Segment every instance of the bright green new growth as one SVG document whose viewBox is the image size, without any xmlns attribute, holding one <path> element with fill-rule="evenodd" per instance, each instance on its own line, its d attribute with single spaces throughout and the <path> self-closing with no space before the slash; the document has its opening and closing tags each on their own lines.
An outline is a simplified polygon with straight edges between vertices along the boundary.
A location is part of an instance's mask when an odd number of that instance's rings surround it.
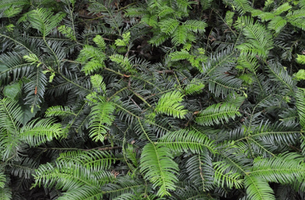
<svg viewBox="0 0 305 200">
<path fill-rule="evenodd" d="M 157 104 L 155 110 L 157 114 L 161 113 L 165 114 L 170 115 L 177 118 L 184 118 L 188 111 L 184 109 L 184 106 L 179 103 L 183 101 L 183 95 L 178 91 L 173 91 L 175 92 L 170 92 L 163 95 L 162 95 Z"/>
</svg>

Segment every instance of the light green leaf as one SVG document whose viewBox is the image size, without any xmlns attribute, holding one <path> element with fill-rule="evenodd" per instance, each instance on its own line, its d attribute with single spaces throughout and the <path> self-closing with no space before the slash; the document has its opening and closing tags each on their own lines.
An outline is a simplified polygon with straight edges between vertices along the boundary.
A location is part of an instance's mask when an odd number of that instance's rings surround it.
<svg viewBox="0 0 305 200">
<path fill-rule="evenodd" d="M 172 154 L 168 148 L 160 145 L 156 145 L 149 143 L 144 146 L 141 156 L 140 172 L 145 174 L 143 177 L 153 183 L 153 188 L 159 187 L 157 195 L 161 197 L 165 196 L 169 196 L 170 194 L 169 190 L 175 190 L 176 186 L 177 179 L 176 175 L 178 172 L 178 165 L 174 162 Z"/>
<path fill-rule="evenodd" d="M 300 69 L 297 73 L 293 74 L 295 79 L 299 81 L 301 80 L 305 80 L 305 70 L 304 69 Z"/>
<path fill-rule="evenodd" d="M 280 15 L 282 13 L 291 9 L 292 7 L 292 5 L 291 7 L 287 1 L 286 3 L 285 3 L 277 8 L 273 13 L 276 15 Z"/>
<path fill-rule="evenodd" d="M 130 32 L 127 32 L 122 35 L 123 39 L 118 39 L 115 41 L 115 45 L 118 46 L 128 46 L 130 39 Z"/>
<path fill-rule="evenodd" d="M 200 33 L 204 33 L 205 31 L 206 26 L 207 28 L 207 23 L 203 22 L 205 21 L 193 20 L 188 20 L 182 25 L 184 26 L 188 29 L 187 30 Z"/>
<path fill-rule="evenodd" d="M 5 187 L 6 177 L 4 173 L 5 172 L 1 170 L 3 170 L 2 166 L 0 169 L 1 169 L 0 176 L 0 188 L 4 188 Z"/>
<path fill-rule="evenodd" d="M 232 26 L 233 22 L 233 18 L 235 13 L 230 11 L 228 11 L 226 12 L 225 21 L 229 27 Z"/>
<path fill-rule="evenodd" d="M 203 82 L 201 80 L 194 78 L 184 89 L 185 94 L 188 95 L 196 93 L 201 93 L 203 88 L 205 87 L 205 83 L 204 85 Z"/>
<path fill-rule="evenodd" d="M 106 134 L 109 129 L 109 127 L 113 122 L 115 118 L 113 114 L 115 107 L 113 103 L 111 102 L 106 101 L 106 98 L 95 93 L 93 93 L 89 96 L 88 94 L 87 98 L 91 98 L 92 109 L 90 114 L 90 118 L 89 127 L 90 128 L 89 135 L 93 140 L 94 141 L 98 141 L 103 142 Z"/>
<path fill-rule="evenodd" d="M 162 32 L 166 34 L 171 34 L 175 31 L 178 26 L 180 22 L 179 21 L 175 19 L 169 19 L 171 18 L 164 20 L 159 23 L 160 27 Z"/>
<path fill-rule="evenodd" d="M 65 16 L 67 14 L 63 13 L 58 13 L 54 15 L 51 9 L 42 8 L 38 8 L 38 9 L 33 10 L 25 14 L 25 19 L 27 19 L 30 23 L 33 28 L 38 30 L 44 37 L 50 34 L 53 29 L 56 28 Z"/>
<path fill-rule="evenodd" d="M 90 77 L 93 88 L 99 91 L 101 89 L 104 93 L 106 90 L 106 85 L 103 81 L 103 77 L 101 75 L 97 74 L 94 75 Z"/>
<path fill-rule="evenodd" d="M 3 187 L 5 188 L 0 188 L 0 199 L 3 200 L 12 200 L 12 192 L 11 188 L 7 187 Z"/>
<path fill-rule="evenodd" d="M 3 92 L 5 96 L 11 99 L 15 99 L 17 97 L 21 90 L 21 86 L 20 83 L 13 83 L 15 84 L 5 86 L 4 90 Z"/>
<path fill-rule="evenodd" d="M 181 130 L 170 132 L 169 132 L 165 135 L 159 139 L 158 144 L 163 145 L 173 150 L 174 151 L 183 152 L 187 152 L 191 151 L 193 153 L 199 153 L 203 152 L 207 148 L 210 152 L 215 153 L 216 153 L 215 147 L 212 141 L 204 134 L 203 133 L 191 130 L 183 129 L 179 129 Z"/>
<path fill-rule="evenodd" d="M 188 32 L 188 31 L 186 26 L 178 26 L 178 27 L 173 34 L 172 42 L 176 45 L 183 44 L 185 44 L 187 40 L 193 41 L 194 39 L 194 34 L 193 36 L 192 32 Z"/>
<path fill-rule="evenodd" d="M 132 69 L 132 66 L 128 58 L 129 57 L 124 57 L 124 56 L 119 54 L 115 54 L 109 57 L 111 61 L 112 61 L 118 64 L 125 70 L 130 72 L 134 72 L 134 69 Z"/>
<path fill-rule="evenodd" d="M 305 55 L 301 55 L 297 54 L 297 58 L 296 59 L 297 63 L 301 64 L 305 64 Z"/>
<path fill-rule="evenodd" d="M 72 111 L 71 110 L 69 107 L 65 106 L 66 107 L 58 106 L 51 106 L 53 107 L 49 107 L 45 113 L 46 117 L 51 117 L 55 116 L 60 117 L 64 117 L 75 116 L 76 114 Z"/>
<path fill-rule="evenodd" d="M 5 10 L 3 14 L 5 15 L 3 16 L 10 18 L 15 16 L 21 12 L 22 11 L 22 7 L 11 6 L 11 7 Z"/>
<path fill-rule="evenodd" d="M 268 27 L 268 29 L 274 30 L 277 33 L 279 33 L 283 27 L 287 24 L 287 21 L 286 20 L 279 16 L 278 16 L 274 18 L 269 22 Z"/>
<path fill-rule="evenodd" d="M 39 60 L 38 57 L 34 54 L 30 54 L 28 55 L 24 55 L 23 57 L 26 61 L 31 63 L 32 64 L 37 63 L 38 62 L 39 64 Z"/>
<path fill-rule="evenodd" d="M 250 85 L 254 82 L 254 80 L 251 74 L 242 74 L 242 75 L 238 77 L 238 78 L 242 80 L 246 83 Z"/>
<path fill-rule="evenodd" d="M 71 27 L 68 27 L 64 25 L 63 25 L 59 27 L 58 26 L 58 31 L 63 34 L 70 39 L 75 41 L 76 39 L 76 38 L 73 31 Z"/>
<path fill-rule="evenodd" d="M 193 57 L 193 55 L 190 55 L 188 51 L 184 50 L 180 50 L 182 51 L 176 51 L 169 54 L 169 56 L 171 59 L 171 61 L 177 61 L 181 60 L 188 59 L 191 57 Z"/>
<path fill-rule="evenodd" d="M 167 15 L 171 14 L 175 12 L 176 11 L 171 8 L 172 7 L 164 6 L 159 10 L 162 10 L 158 13 L 158 17 L 161 18 L 165 17 Z"/>
<path fill-rule="evenodd" d="M 246 176 L 244 180 L 244 182 L 247 194 L 247 199 L 252 200 L 275 200 L 274 193 L 272 189 L 269 185 L 267 181 L 264 180 L 258 176 Z"/>
<path fill-rule="evenodd" d="M 147 15 L 145 15 L 142 17 L 141 22 L 143 22 L 150 26 L 154 27 L 157 26 L 158 22 L 158 17 L 155 15 L 145 14 Z"/>
<path fill-rule="evenodd" d="M 267 7 L 271 5 L 273 2 L 274 4 L 274 0 L 266 0 L 265 3 L 265 7 Z"/>
<path fill-rule="evenodd" d="M 155 109 L 155 110 L 159 115 L 159 113 L 163 113 L 178 118 L 184 118 L 188 111 L 184 109 L 184 106 L 179 103 L 183 101 L 183 95 L 178 91 L 172 91 L 174 92 L 169 92 L 161 96 Z"/>
<path fill-rule="evenodd" d="M 96 36 L 93 40 L 96 44 L 97 46 L 103 50 L 107 49 L 106 48 L 106 44 L 103 38 L 101 37 L 103 36 L 97 35 Z"/>
<path fill-rule="evenodd" d="M 37 146 L 48 141 L 50 141 L 54 139 L 59 139 L 65 137 L 65 135 L 63 131 L 62 130 L 61 124 L 57 123 L 53 123 L 55 122 L 55 120 L 51 118 L 46 118 L 48 119 L 34 120 L 32 121 L 25 126 L 22 127 L 20 131 L 19 138 L 31 146 Z"/>
</svg>

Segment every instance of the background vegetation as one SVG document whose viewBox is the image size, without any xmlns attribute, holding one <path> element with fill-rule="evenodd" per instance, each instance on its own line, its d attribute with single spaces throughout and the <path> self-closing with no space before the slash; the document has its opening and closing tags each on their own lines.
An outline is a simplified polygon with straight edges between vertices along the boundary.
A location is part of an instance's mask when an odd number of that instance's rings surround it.
<svg viewBox="0 0 305 200">
<path fill-rule="evenodd" d="M 0 5 L 0 53 L 0 199 L 31 199 L 88 200 L 111 199 L 121 200 L 150 199 L 237 199 L 241 200 L 304 199 L 305 183 L 305 139 L 304 132 L 305 124 L 304 57 L 305 1 L 215 0 L 78 0 L 1 0 Z"/>
</svg>

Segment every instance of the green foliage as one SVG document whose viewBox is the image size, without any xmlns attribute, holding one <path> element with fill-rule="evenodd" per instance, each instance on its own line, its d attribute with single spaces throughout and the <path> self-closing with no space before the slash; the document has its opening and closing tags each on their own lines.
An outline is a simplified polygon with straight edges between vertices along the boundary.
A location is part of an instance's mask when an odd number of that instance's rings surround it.
<svg viewBox="0 0 305 200">
<path fill-rule="evenodd" d="M 111 61 L 112 61 L 120 65 L 123 69 L 124 70 L 131 72 L 133 72 L 132 66 L 128 58 L 123 56 L 124 55 L 115 54 L 109 57 Z"/>
<path fill-rule="evenodd" d="M 166 40 L 171 38 L 172 43 L 176 46 L 181 46 L 179 45 L 192 42 L 196 40 L 194 33 L 204 33 L 207 25 L 206 23 L 200 20 L 188 20 L 184 22 L 180 21 L 182 17 L 188 16 L 188 9 L 193 2 L 186 0 L 179 0 L 171 1 L 167 0 L 162 2 L 158 1 L 149 1 L 145 7 L 131 8 L 127 9 L 127 16 L 142 16 L 142 22 L 148 25 L 153 27 L 153 31 L 154 35 L 149 42 L 154 45 L 158 46 L 165 42 Z M 158 18 L 160 19 L 158 22 Z"/>
<path fill-rule="evenodd" d="M 103 192 L 98 189 L 102 184 L 109 183 L 113 179 L 113 175 L 109 172 L 103 171 L 92 171 L 81 165 L 78 165 L 71 162 L 70 163 L 58 161 L 54 166 L 49 163 L 42 165 L 37 169 L 35 177 L 36 177 L 36 181 L 34 185 L 43 185 L 51 187 L 54 186 L 59 189 L 66 191 L 63 196 L 57 199 L 83 199 L 85 198 L 90 199 L 99 198 L 103 198 Z"/>
<path fill-rule="evenodd" d="M 1 111 L 0 109 L 1 116 L 1 130 L 1 141 L 0 145 L 3 153 L 1 157 L 3 161 L 14 159 L 12 160 L 17 160 L 20 155 L 20 149 L 22 145 L 22 142 L 34 147 L 51 140 L 55 138 L 60 138 L 64 136 L 61 130 L 61 125 L 54 123 L 54 119 L 46 119 L 34 120 L 26 124 L 21 127 L 20 123 L 22 115 L 22 110 L 19 104 L 13 100 L 5 99 L 1 99 Z"/>
<path fill-rule="evenodd" d="M 194 153 L 197 153 L 204 152 L 205 148 L 209 149 L 211 152 L 215 153 L 216 151 L 212 141 L 211 141 L 203 134 L 199 132 L 188 130 L 181 129 L 181 130 L 173 132 L 168 133 L 159 140 L 161 141 L 157 143 L 163 145 L 164 145 L 173 150 L 174 151 L 178 151 L 183 152 L 183 151 L 187 152 L 189 150 Z"/>
<path fill-rule="evenodd" d="M 305 64 L 305 56 L 303 55 L 299 55 L 298 53 L 296 60 L 297 62 L 301 64 Z"/>
<path fill-rule="evenodd" d="M 195 78 L 191 80 L 191 81 L 184 89 L 185 94 L 188 95 L 196 93 L 201 93 L 203 88 L 206 86 L 199 80 Z"/>
<path fill-rule="evenodd" d="M 180 118 L 185 118 L 183 117 L 187 114 L 187 110 L 184 110 L 184 108 L 180 103 L 182 100 L 183 102 L 183 95 L 178 91 L 174 91 L 172 92 L 167 93 L 163 95 L 162 95 L 157 104 L 155 110 L 157 114 L 162 113 L 169 115 L 172 115 L 173 117 Z"/>
<path fill-rule="evenodd" d="M 90 120 L 89 125 L 90 131 L 89 136 L 95 141 L 104 141 L 105 135 L 107 133 L 108 127 L 106 127 L 111 125 L 114 119 L 114 117 L 113 113 L 115 109 L 115 107 L 112 102 L 108 102 L 104 97 L 96 95 L 96 93 L 92 93 L 87 96 L 89 103 L 90 104 L 94 103 L 90 115 Z"/>
<path fill-rule="evenodd" d="M 95 90 L 100 91 L 100 90 L 104 92 L 106 91 L 106 85 L 103 81 L 103 77 L 98 74 L 96 74 L 90 77 L 92 85 Z"/>
<path fill-rule="evenodd" d="M 238 108 L 236 105 L 229 103 L 218 103 L 220 104 L 215 104 L 208 107 L 204 110 L 200 112 L 199 116 L 196 118 L 196 122 L 201 125 L 208 126 L 215 124 L 222 124 L 226 122 L 229 122 L 229 118 L 235 119 L 235 116 L 240 116 L 242 115 L 238 112 Z"/>
<path fill-rule="evenodd" d="M 122 35 L 123 39 L 118 39 L 115 41 L 115 45 L 118 46 L 128 46 L 130 39 L 130 32 L 126 32 L 128 33 L 125 33 Z M 106 45 L 99 45 L 104 47 Z"/>
<path fill-rule="evenodd" d="M 61 22 L 65 15 L 65 13 L 58 13 L 55 15 L 53 15 L 53 13 L 51 10 L 43 8 L 41 8 L 39 9 L 33 10 L 25 14 L 24 17 L 18 22 L 21 22 L 25 20 L 28 20 L 33 28 L 38 30 L 43 36 L 44 37 L 50 34 L 53 29 Z"/>
<path fill-rule="evenodd" d="M 0 195 L 1 199 L 5 200 L 9 200 L 12 199 L 12 193 L 8 187 L 4 187 L 6 188 L 0 188 Z"/>
<path fill-rule="evenodd" d="M 299 81 L 301 80 L 305 80 L 305 70 L 304 69 L 300 69 L 297 73 L 294 74 L 294 78 Z"/>
<path fill-rule="evenodd" d="M 16 98 L 18 97 L 18 93 L 19 95 L 21 91 L 21 87 L 19 83 L 13 83 L 15 84 L 5 86 L 4 91 L 3 89 L 3 94 L 7 97 L 14 100 L 14 99 L 17 100 Z"/>
<path fill-rule="evenodd" d="M 264 159 L 258 158 L 254 160 L 253 168 L 252 169 L 245 178 L 245 185 L 247 189 L 248 197 L 250 199 L 274 199 L 274 193 L 272 189 L 267 182 L 274 182 L 284 184 L 292 184 L 301 186 L 304 179 L 302 171 L 305 169 L 302 163 L 302 160 L 298 154 L 289 153 L 291 154 L 281 155 L 277 157 L 269 159 Z"/>
<path fill-rule="evenodd" d="M 111 168 L 112 164 L 114 164 L 116 160 L 119 160 L 119 158 L 114 158 L 112 154 L 105 152 L 97 150 L 92 150 L 88 151 L 73 151 L 69 152 L 61 153 L 58 158 L 59 161 L 70 162 L 74 163 L 76 165 L 81 165 L 89 169 L 91 168 L 92 169 L 96 171 L 104 170 L 109 169 Z"/>
<path fill-rule="evenodd" d="M 80 63 L 85 64 L 82 70 L 86 75 L 91 74 L 96 71 L 105 67 L 104 60 L 106 59 L 106 55 L 98 49 L 92 46 L 86 45 L 81 51 L 78 57 L 77 61 L 82 62 Z M 103 47 L 103 44 L 99 44 L 102 45 Z"/>
<path fill-rule="evenodd" d="M 272 49 L 272 36 L 263 26 L 258 23 L 254 23 L 252 18 L 246 17 L 241 17 L 237 20 L 236 25 L 236 27 L 240 28 L 245 36 L 248 40 L 250 42 L 246 42 L 237 46 L 237 47 L 241 52 L 242 55 L 248 55 L 252 57 L 257 56 L 264 58 L 266 58 L 268 54 L 270 49 Z"/>
<path fill-rule="evenodd" d="M 66 25 L 61 25 L 63 26 L 58 27 L 58 31 L 65 35 L 67 37 L 72 40 L 76 40 L 76 38 L 74 34 L 73 35 L 73 31 L 72 28 L 68 27 L 64 26 Z"/>
<path fill-rule="evenodd" d="M 101 50 L 105 50 L 106 46 L 106 44 L 104 40 L 100 35 L 96 35 L 95 39 L 94 37 L 93 40 L 96 44 Z"/>
<path fill-rule="evenodd" d="M 228 26 L 232 26 L 233 22 L 233 20 L 234 12 L 228 11 L 226 13 L 225 20 Z"/>
<path fill-rule="evenodd" d="M 223 1 L 227 4 L 231 6 L 234 11 L 236 10 L 240 14 L 244 14 L 246 12 L 250 12 L 254 9 L 249 5 L 249 2 L 245 0 L 225 0 L 227 1 Z"/>
<path fill-rule="evenodd" d="M 275 200 L 273 191 L 271 187 L 270 187 L 268 183 L 259 178 L 250 176 L 247 176 L 244 181 L 246 182 L 244 183 L 247 187 L 246 188 L 248 195 L 247 194 L 248 199 L 262 200 L 265 199 L 271 200 Z"/>
<path fill-rule="evenodd" d="M 305 108 L 304 93 L 304 89 L 300 88 L 299 88 L 296 93 L 296 106 L 297 108 L 300 121 L 300 125 L 302 126 L 303 129 L 305 126 Z"/>
<path fill-rule="evenodd" d="M 158 196 L 170 195 L 169 190 L 174 190 L 176 186 L 174 185 L 177 181 L 176 175 L 178 171 L 178 164 L 173 161 L 173 157 L 170 153 L 168 148 L 161 146 L 162 145 L 146 144 L 141 155 L 141 162 L 140 169 L 142 173 L 145 173 L 144 178 L 149 180 L 153 183 L 153 187 L 160 187 L 157 193 Z"/>
<path fill-rule="evenodd" d="M 201 0 L 132 0 L 117 1 L 107 0 L 62 1 L 46 0 L 41 1 L 1 0 L 0 5 L 0 17 L 2 24 L 0 28 L 0 148 L 0 199 L 69 199 L 73 200 L 98 199 L 238 199 L 289 199 L 293 200 L 302 199 L 305 194 L 304 175 L 305 136 L 304 49 L 305 1 L 266 1 L 226 0 L 221 1 Z"/>
<path fill-rule="evenodd" d="M 67 107 L 58 106 L 54 106 L 49 108 L 48 109 L 45 114 L 46 114 L 47 117 L 59 116 L 60 117 L 67 117 L 71 115 L 75 115 L 75 113 L 74 113 Z"/>
</svg>

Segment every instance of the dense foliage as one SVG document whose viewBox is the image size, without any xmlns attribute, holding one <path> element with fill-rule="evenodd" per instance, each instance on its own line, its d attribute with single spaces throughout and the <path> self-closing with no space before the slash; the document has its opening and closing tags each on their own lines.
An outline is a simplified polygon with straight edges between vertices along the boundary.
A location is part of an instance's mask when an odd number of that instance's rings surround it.
<svg viewBox="0 0 305 200">
<path fill-rule="evenodd" d="M 305 1 L 275 0 L 260 1 L 234 0 L 78 0 L 0 0 L 1 27 L 0 32 L 0 138 L 0 199 L 57 199 L 61 200 L 140 199 L 169 199 L 173 200 L 200 199 L 232 199 L 248 200 L 288 199 L 305 199 L 305 133 L 305 69 Z"/>
</svg>

